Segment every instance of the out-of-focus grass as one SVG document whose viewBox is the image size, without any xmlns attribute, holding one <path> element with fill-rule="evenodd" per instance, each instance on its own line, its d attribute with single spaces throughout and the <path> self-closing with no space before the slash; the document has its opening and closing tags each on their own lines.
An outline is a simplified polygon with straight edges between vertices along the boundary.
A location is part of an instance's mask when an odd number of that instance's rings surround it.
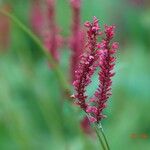
<svg viewBox="0 0 150 150">
<path fill-rule="evenodd" d="M 60 90 L 58 81 L 51 70 L 45 57 L 42 55 L 33 41 L 19 29 L 14 25 L 12 25 L 11 32 L 11 44 L 8 50 L 0 53 L 0 140 L 0 150 L 32 150 L 36 149 L 53 150 L 98 150 L 99 143 L 94 136 L 87 136 L 82 133 L 79 122 L 83 116 L 82 112 L 71 103 L 66 100 Z M 130 2 L 117 0 L 109 2 L 102 0 L 97 0 L 93 1 L 83 0 L 82 11 L 82 23 L 86 20 L 90 20 L 94 14 L 101 19 L 102 24 L 107 23 L 116 24 L 117 28 L 117 39 L 120 43 L 120 49 L 117 56 L 116 75 L 114 79 L 113 90 L 113 95 L 109 102 L 106 112 L 108 118 L 102 121 L 102 123 L 112 150 L 149 150 L 150 144 L 150 119 L 149 115 L 150 101 L 150 94 L 149 90 L 150 80 L 150 71 L 149 67 L 150 63 L 149 59 L 150 55 L 149 48 L 150 32 L 149 28 L 150 22 L 150 15 L 148 9 L 131 5 Z M 70 31 L 71 12 L 67 0 L 60 0 L 57 4 L 57 19 L 63 35 L 66 37 L 69 35 Z M 10 2 L 16 15 L 29 27 L 28 18 L 30 5 L 30 1 L 16 0 L 15 3 Z M 61 50 L 61 65 L 68 80 L 69 57 L 70 52 L 67 47 Z M 90 95 L 96 86 L 97 77 L 93 77 L 93 83 L 88 90 Z M 142 137 L 143 134 L 147 135 L 147 138 Z M 134 139 L 133 134 L 137 134 Z"/>
</svg>

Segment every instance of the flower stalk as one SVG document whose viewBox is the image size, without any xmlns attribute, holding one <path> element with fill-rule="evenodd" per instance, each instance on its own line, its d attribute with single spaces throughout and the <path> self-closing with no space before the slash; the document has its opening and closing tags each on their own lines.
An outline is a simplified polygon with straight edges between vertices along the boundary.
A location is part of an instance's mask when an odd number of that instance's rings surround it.
<svg viewBox="0 0 150 150">
<path fill-rule="evenodd" d="M 95 123 L 94 126 L 95 131 L 100 142 L 103 149 L 104 150 L 110 150 L 110 148 L 106 137 L 101 124 L 99 124 Z"/>
</svg>

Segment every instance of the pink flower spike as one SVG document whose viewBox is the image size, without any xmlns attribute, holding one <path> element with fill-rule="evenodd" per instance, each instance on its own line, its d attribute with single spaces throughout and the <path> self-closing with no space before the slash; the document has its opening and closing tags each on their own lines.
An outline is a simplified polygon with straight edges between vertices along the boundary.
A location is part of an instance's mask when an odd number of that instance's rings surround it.
<svg viewBox="0 0 150 150">
<path fill-rule="evenodd" d="M 78 102 L 79 106 L 88 114 L 90 122 L 92 123 L 96 122 L 99 123 L 102 119 L 106 117 L 103 113 L 104 108 L 107 106 L 106 103 L 108 99 L 112 94 L 111 90 L 112 82 L 112 78 L 115 74 L 113 70 L 115 66 L 115 63 L 116 59 L 114 56 L 118 47 L 118 43 L 117 42 L 113 42 L 111 41 L 115 34 L 115 26 L 109 26 L 105 25 L 104 33 L 106 37 L 102 37 L 103 40 L 99 43 L 97 41 L 99 34 L 100 26 L 99 28 L 98 20 L 95 16 L 92 23 L 88 22 L 86 24 L 87 30 L 87 38 L 88 40 L 86 49 L 87 48 L 88 48 L 85 53 L 81 56 L 79 65 L 78 70 L 74 73 L 76 73 L 76 79 L 74 83 L 74 87 L 76 92 L 75 97 Z M 88 96 L 86 94 L 86 88 L 91 82 L 91 78 L 95 71 L 98 66 L 100 69 L 99 74 L 98 72 L 99 78 L 99 86 L 92 97 L 87 100 Z"/>
<path fill-rule="evenodd" d="M 102 112 L 104 108 L 104 105 L 109 97 L 112 95 L 111 90 L 112 81 L 111 78 L 116 74 L 112 71 L 114 67 L 115 57 L 112 55 L 116 53 L 115 49 L 119 48 L 118 47 L 118 45 L 115 41 L 111 46 L 111 40 L 116 32 L 114 32 L 115 26 L 109 26 L 105 25 L 105 32 L 106 38 L 104 38 L 101 44 L 102 50 L 100 50 L 101 52 L 100 58 L 101 60 L 99 64 L 100 69 L 99 76 L 99 80 L 100 82 L 99 87 L 96 93 L 95 92 L 95 96 L 98 100 L 98 110 L 97 119 L 98 123 L 103 117 L 101 116 L 103 116 Z M 112 50 L 110 49 L 111 47 L 112 49 Z"/>
<path fill-rule="evenodd" d="M 85 95 L 86 89 L 86 88 L 91 82 L 91 77 L 95 71 L 96 67 L 97 67 L 96 63 L 99 58 L 96 51 L 97 49 L 97 44 L 98 30 L 92 30 L 93 27 L 99 27 L 98 22 L 99 21 L 95 18 L 94 18 L 92 23 L 88 23 L 92 25 L 89 27 L 88 25 L 87 29 L 88 43 L 87 51 L 81 56 L 79 65 L 77 71 L 75 72 L 75 76 L 76 78 L 74 82 L 73 83 L 74 86 L 76 91 L 76 98 L 79 102 L 81 108 L 85 111 L 86 111 L 87 106 L 85 102 L 87 96 Z"/>
</svg>

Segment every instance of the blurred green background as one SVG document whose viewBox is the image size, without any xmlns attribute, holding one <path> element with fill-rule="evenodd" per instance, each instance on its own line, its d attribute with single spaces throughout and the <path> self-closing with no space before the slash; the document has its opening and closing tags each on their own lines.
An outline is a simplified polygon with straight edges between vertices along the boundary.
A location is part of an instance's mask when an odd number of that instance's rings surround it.
<svg viewBox="0 0 150 150">
<path fill-rule="evenodd" d="M 10 32 L 10 38 L 8 46 L 4 45 L 2 40 L 0 48 L 0 150 L 88 150 L 96 150 L 100 149 L 100 144 L 95 135 L 87 135 L 80 129 L 80 122 L 83 118 L 83 114 L 79 109 L 66 99 L 60 89 L 59 83 L 52 70 L 48 65 L 47 60 L 38 47 L 29 36 L 20 30 L 17 25 L 11 23 Z M 100 24 L 116 24 L 116 41 L 120 42 L 120 47 L 117 56 L 116 75 L 113 84 L 113 96 L 109 99 L 109 103 L 105 113 L 109 117 L 102 121 L 103 126 L 111 148 L 111 150 L 150 150 L 150 144 L 150 66 L 150 0 L 83 0 L 81 16 L 83 24 L 86 20 L 92 20 L 92 16 L 97 16 L 100 20 Z M 31 29 L 30 20 L 31 0 L 0 0 L 1 8 L 8 4 L 11 8 L 13 13 L 27 26 Z M 57 0 L 57 23 L 61 30 L 61 33 L 64 38 L 70 37 L 71 17 L 71 10 L 68 0 Z M 61 67 L 67 79 L 69 75 L 69 61 L 70 49 L 66 46 L 60 49 L 61 57 Z M 95 77 L 92 85 L 88 91 L 90 95 L 96 85 L 97 77 Z M 6 36 L 1 28 L 0 38 Z M 0 16 L 0 25 L 4 18 Z"/>
</svg>

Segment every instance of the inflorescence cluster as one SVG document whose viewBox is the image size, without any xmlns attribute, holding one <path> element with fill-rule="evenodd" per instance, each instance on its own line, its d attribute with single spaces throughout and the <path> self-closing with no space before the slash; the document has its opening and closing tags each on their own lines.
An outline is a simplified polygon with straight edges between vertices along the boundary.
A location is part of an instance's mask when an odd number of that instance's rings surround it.
<svg viewBox="0 0 150 150">
<path fill-rule="evenodd" d="M 104 27 L 104 31 L 101 31 L 101 29 L 99 25 L 99 20 L 95 17 L 94 16 L 93 22 L 87 22 L 86 21 L 85 26 L 87 29 L 87 35 L 88 41 L 87 39 L 86 49 L 82 55 L 80 56 L 80 60 L 81 60 L 78 66 L 78 68 L 75 72 L 75 79 L 73 83 L 75 89 L 75 93 L 73 96 L 76 100 L 76 104 L 80 106 L 88 115 L 89 119 L 91 123 L 97 122 L 98 123 L 100 122 L 102 118 L 105 118 L 105 115 L 102 114 L 103 109 L 106 107 L 106 102 L 111 95 L 111 91 L 112 79 L 111 79 L 114 75 L 115 74 L 113 71 L 115 64 L 115 60 L 116 60 L 114 56 L 115 53 L 118 48 L 118 43 L 114 42 L 112 43 L 111 41 L 113 38 L 115 34 L 114 29 L 115 31 L 115 26 L 109 26 L 105 25 Z M 89 98 L 87 94 L 86 93 L 86 88 L 91 82 L 91 78 L 97 68 L 100 70 L 98 74 L 99 76 L 99 84 L 98 88 L 92 97 Z M 101 42 L 98 42 L 98 36 L 102 37 L 102 38 Z"/>
</svg>

